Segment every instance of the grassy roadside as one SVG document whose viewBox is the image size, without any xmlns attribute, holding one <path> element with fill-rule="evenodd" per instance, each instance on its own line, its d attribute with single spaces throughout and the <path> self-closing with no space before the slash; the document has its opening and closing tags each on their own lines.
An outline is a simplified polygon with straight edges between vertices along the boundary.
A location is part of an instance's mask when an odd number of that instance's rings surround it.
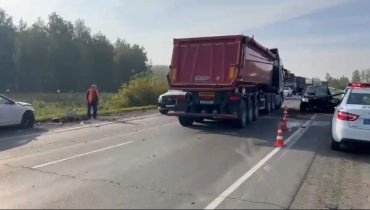
<svg viewBox="0 0 370 210">
<path fill-rule="evenodd" d="M 104 116 L 122 113 L 136 111 L 152 109 L 156 109 L 157 107 L 158 106 L 148 105 L 150 106 L 145 106 L 131 107 L 119 109 L 105 110 L 98 111 L 98 115 L 102 115 Z M 49 121 L 54 118 L 58 118 L 65 119 L 65 113 L 57 113 L 48 115 L 44 115 L 38 116 L 36 112 L 36 122 L 42 122 Z M 86 115 L 86 110 L 84 111 L 80 111 L 76 113 L 78 117 L 85 117 Z"/>
<path fill-rule="evenodd" d="M 152 104 L 157 104 L 158 96 L 166 92 L 168 89 L 167 81 L 161 78 L 149 75 L 139 75 L 136 77 L 132 78 L 128 84 L 123 84 L 117 93 L 108 93 L 101 91 L 99 95 L 101 100 L 98 106 L 98 115 L 103 116 L 107 116 L 127 112 L 158 108 Z M 72 92 L 54 93 L 21 93 L 9 92 L 3 95 L 16 101 L 29 103 L 34 107 L 36 120 L 38 122 L 43 122 L 48 121 L 54 118 L 61 118 L 68 121 L 70 119 L 65 119 L 67 113 L 75 113 L 78 115 L 72 117 L 81 120 L 86 119 L 86 93 L 80 93 L 70 91 Z"/>
</svg>

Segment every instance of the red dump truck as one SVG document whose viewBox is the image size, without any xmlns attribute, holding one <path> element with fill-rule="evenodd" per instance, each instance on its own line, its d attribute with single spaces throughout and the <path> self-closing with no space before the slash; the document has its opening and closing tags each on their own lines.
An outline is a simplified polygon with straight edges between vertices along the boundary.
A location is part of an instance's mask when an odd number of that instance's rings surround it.
<svg viewBox="0 0 370 210">
<path fill-rule="evenodd" d="M 187 91 L 185 95 L 176 97 L 176 104 L 172 111 L 167 114 L 171 116 L 178 116 L 179 122 L 182 126 L 190 126 L 195 122 L 201 122 L 205 119 L 216 118 L 231 119 L 237 127 L 243 128 L 248 124 L 258 119 L 259 112 L 263 110 L 268 113 L 272 112 L 281 107 L 284 100 L 283 96 L 284 82 L 287 77 L 287 70 L 283 68 L 283 64 L 279 55 L 278 49 L 269 49 L 264 47 L 248 36 L 238 35 L 232 35 L 230 36 L 206 37 L 175 39 L 173 49 L 172 60 L 167 78 L 169 89 Z"/>
</svg>

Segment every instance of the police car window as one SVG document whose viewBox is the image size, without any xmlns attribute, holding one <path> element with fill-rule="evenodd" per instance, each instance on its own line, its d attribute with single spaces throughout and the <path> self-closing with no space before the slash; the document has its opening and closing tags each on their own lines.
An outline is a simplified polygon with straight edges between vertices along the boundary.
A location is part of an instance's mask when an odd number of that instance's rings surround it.
<svg viewBox="0 0 370 210">
<path fill-rule="evenodd" d="M 368 93 L 351 93 L 348 98 L 347 104 L 360 105 L 370 105 L 370 94 Z"/>
</svg>

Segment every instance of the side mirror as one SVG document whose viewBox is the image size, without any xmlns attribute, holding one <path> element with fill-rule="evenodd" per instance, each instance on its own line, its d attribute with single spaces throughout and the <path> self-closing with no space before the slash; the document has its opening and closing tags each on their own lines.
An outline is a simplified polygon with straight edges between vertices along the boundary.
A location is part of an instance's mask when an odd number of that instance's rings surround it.
<svg viewBox="0 0 370 210">
<path fill-rule="evenodd" d="M 8 104 L 12 105 L 16 104 L 14 100 L 10 100 Z"/>
</svg>

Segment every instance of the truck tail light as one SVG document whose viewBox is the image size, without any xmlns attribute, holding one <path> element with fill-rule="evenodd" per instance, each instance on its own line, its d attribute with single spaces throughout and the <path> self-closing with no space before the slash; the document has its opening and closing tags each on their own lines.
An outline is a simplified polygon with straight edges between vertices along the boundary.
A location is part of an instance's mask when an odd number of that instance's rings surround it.
<svg viewBox="0 0 370 210">
<path fill-rule="evenodd" d="M 171 78 L 171 80 L 175 81 L 177 77 L 177 68 L 172 68 L 170 72 Z"/>
<path fill-rule="evenodd" d="M 230 101 L 240 101 L 241 100 L 240 96 L 230 96 Z"/>
<path fill-rule="evenodd" d="M 360 117 L 357 115 L 341 111 L 338 111 L 337 116 L 337 117 L 339 120 L 350 121 L 354 121 L 358 119 Z"/>
<path fill-rule="evenodd" d="M 235 76 L 236 67 L 235 66 L 231 66 L 229 69 L 229 79 L 233 79 Z"/>
</svg>

